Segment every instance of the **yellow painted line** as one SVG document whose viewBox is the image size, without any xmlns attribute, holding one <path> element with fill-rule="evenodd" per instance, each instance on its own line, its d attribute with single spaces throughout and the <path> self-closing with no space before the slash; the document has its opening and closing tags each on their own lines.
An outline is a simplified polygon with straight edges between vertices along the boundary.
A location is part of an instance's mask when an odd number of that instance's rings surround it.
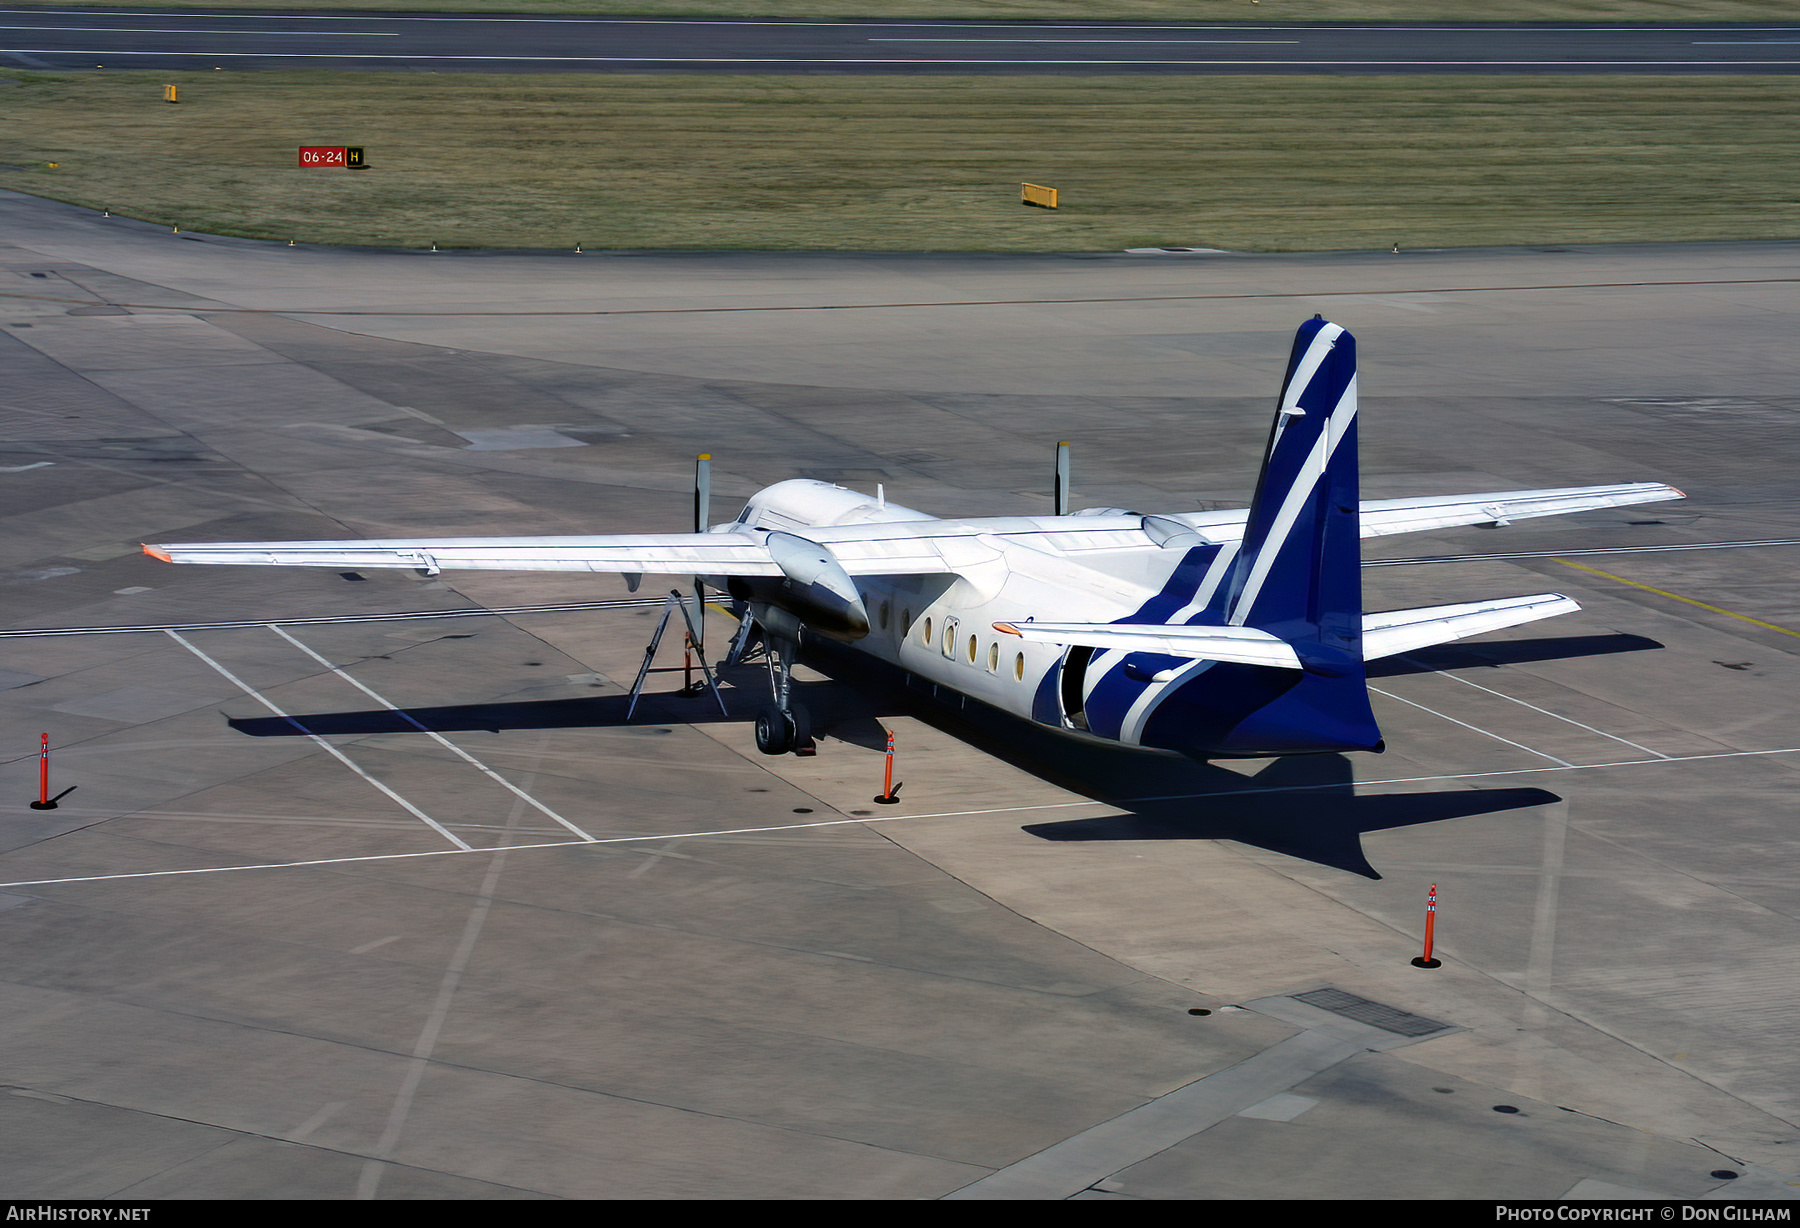
<svg viewBox="0 0 1800 1228">
<path fill-rule="evenodd" d="M 1583 564 L 1556 557 L 1555 562 L 1680 602 L 1743 621 L 1776 632 L 1800 638 L 1800 632 L 1635 581 Z"/>
</svg>

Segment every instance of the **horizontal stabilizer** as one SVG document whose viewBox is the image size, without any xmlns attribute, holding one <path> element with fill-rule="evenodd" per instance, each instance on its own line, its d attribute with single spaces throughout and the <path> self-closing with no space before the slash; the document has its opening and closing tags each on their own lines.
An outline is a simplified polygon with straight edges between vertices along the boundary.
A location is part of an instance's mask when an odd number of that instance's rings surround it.
<svg viewBox="0 0 1800 1228">
<path fill-rule="evenodd" d="M 1034 622 L 993 624 L 996 630 L 1032 641 L 1084 645 L 1101 649 L 1153 652 L 1177 656 L 1298 670 L 1302 666 L 1293 647 L 1273 634 L 1249 627 L 1139 624 L 1038 623 Z"/>
<path fill-rule="evenodd" d="M 1537 595 L 1368 614 L 1364 616 L 1363 647 L 1365 660 L 1377 659 L 1579 610 L 1578 603 L 1560 594 Z"/>
<path fill-rule="evenodd" d="M 1144 652 L 1287 669 L 1302 668 L 1294 647 L 1273 634 L 1248 627 L 1111 623 L 996 622 L 995 630 L 1033 641 L 1127 652 Z M 1578 603 L 1561 594 L 1543 594 L 1486 601 L 1368 614 L 1363 617 L 1362 641 L 1364 660 L 1372 660 L 1579 610 Z"/>
</svg>

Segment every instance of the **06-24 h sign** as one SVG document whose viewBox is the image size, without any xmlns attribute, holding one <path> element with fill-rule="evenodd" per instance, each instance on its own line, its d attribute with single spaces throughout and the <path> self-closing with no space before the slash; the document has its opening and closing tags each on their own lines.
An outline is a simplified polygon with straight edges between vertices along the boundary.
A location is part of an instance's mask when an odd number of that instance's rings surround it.
<svg viewBox="0 0 1800 1228">
<path fill-rule="evenodd" d="M 303 169 L 334 168 L 361 168 L 364 164 L 362 147 L 310 147 L 298 147 L 298 166 Z"/>
</svg>

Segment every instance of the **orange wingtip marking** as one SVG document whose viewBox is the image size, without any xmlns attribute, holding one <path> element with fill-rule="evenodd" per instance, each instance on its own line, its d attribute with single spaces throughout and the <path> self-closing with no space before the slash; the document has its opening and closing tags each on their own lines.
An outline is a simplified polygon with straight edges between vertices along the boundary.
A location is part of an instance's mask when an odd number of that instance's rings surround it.
<svg viewBox="0 0 1800 1228">
<path fill-rule="evenodd" d="M 149 544 L 142 544 L 141 548 L 144 553 L 167 563 L 173 563 L 172 558 L 165 552 Z"/>
<path fill-rule="evenodd" d="M 1004 622 L 997 622 L 992 625 L 995 630 L 1005 634 L 1018 636 L 1022 634 L 1013 624 Z"/>
</svg>

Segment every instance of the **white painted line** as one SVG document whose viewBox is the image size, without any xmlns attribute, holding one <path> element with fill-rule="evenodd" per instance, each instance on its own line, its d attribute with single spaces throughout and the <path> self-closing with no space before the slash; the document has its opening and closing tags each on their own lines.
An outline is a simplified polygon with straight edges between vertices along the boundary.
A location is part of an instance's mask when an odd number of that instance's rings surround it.
<svg viewBox="0 0 1800 1228">
<path fill-rule="evenodd" d="M 492 859 L 467 920 L 459 942 L 444 973 L 432 1009 L 420 1033 L 388 1117 L 386 1127 L 372 1154 L 366 1158 L 359 1179 L 356 1197 L 360 1200 L 373 1200 L 408 1119 L 418 1089 L 432 1057 L 444 1023 L 490 909 L 506 859 L 504 853 Z M 515 825 L 523 809 L 517 801 L 507 822 Z"/>
<path fill-rule="evenodd" d="M 1667 759 L 1671 756 L 1576 720 L 1540 707 L 1518 698 L 1478 684 L 1457 675 L 1429 669 L 1411 658 L 1403 655 L 1400 659 L 1418 665 L 1441 677 L 1445 677 L 1489 694 L 1505 699 L 1539 713 L 1570 724 L 1658 758 Z"/>
<path fill-rule="evenodd" d="M 478 848 L 444 849 L 409 853 L 368 855 L 154 871 L 143 871 L 0 883 L 0 887 L 59 885 L 210 874 L 243 871 L 307 868 L 404 860 L 455 855 L 555 849 L 687 839 L 753 835 L 914 819 L 956 817 L 1094 806 L 1110 808 L 1110 803 L 1082 799 L 1074 802 L 916 815 L 852 817 L 803 823 L 740 828 L 593 838 L 585 841 L 568 840 Z M 22 806 L 0 807 L 0 813 L 25 811 Z"/>
<path fill-rule="evenodd" d="M 363 21 L 522 24 L 641 25 L 676 25 L 689 28 L 712 26 L 743 26 L 767 28 L 809 27 L 814 28 L 867 29 L 871 23 L 836 21 L 778 21 L 749 19 L 688 19 L 676 18 L 495 16 L 446 14 L 420 16 L 299 14 L 236 14 L 211 11 L 119 10 L 108 15 L 177 19 L 187 17 L 212 20 L 281 21 Z M 1353 33 L 1422 32 L 1477 32 L 1519 35 L 1599 32 L 1616 34 L 1725 32 L 1742 33 L 1764 30 L 1792 32 L 1794 24 L 1654 27 L 1638 25 L 1523 27 L 1508 24 L 1384 25 L 1331 26 L 1307 24 L 1305 32 L 1326 31 Z M 1162 26 L 1142 23 L 1083 22 L 1079 23 L 1044 23 L 1033 28 L 1090 30 L 1291 31 L 1294 25 L 1190 24 Z M 884 28 L 1019 29 L 1020 22 L 975 23 L 971 22 L 893 21 L 877 23 Z M 0 8 L 0 13 L 27 15 L 71 15 L 95 18 L 101 15 L 90 9 L 63 10 L 45 9 L 19 10 Z"/>
<path fill-rule="evenodd" d="M 296 1143 L 302 1142 L 345 1106 L 348 1102 L 339 1101 L 327 1103 L 300 1126 L 286 1137 L 286 1141 Z"/>
<path fill-rule="evenodd" d="M 872 38 L 866 41 L 873 43 L 964 43 L 1087 44 L 1149 45 L 1200 44 L 1213 45 L 1298 45 L 1301 40 L 1295 39 L 1276 40 L 1208 39 L 1055 39 L 1033 38 L 962 38 L 934 37 L 930 38 Z"/>
<path fill-rule="evenodd" d="M 1259 794 L 1330 790 L 1348 787 L 1362 788 L 1396 784 L 1429 783 L 1502 777 L 1553 772 L 1599 770 L 1624 767 L 1649 766 L 1720 759 L 1800 754 L 1800 747 L 1752 751 L 1712 752 L 1694 755 L 1592 764 L 1564 764 L 1554 767 L 1541 767 L 1353 781 L 1311 785 L 1276 786 L 1208 793 L 1168 795 L 1122 799 L 1121 805 L 1133 803 L 1242 796 Z"/>
<path fill-rule="evenodd" d="M 1370 691 L 1409 705 L 1460 726 L 1551 761 L 1564 767 L 1573 767 L 1578 766 L 1505 737 L 1430 708 L 1390 692 L 1371 686 Z"/>
<path fill-rule="evenodd" d="M 627 874 L 627 878 L 635 879 L 646 873 L 666 856 L 684 860 L 692 860 L 688 855 L 674 852 L 675 841 L 671 840 L 668 845 L 660 849 L 648 851 L 644 861 Z"/>
<path fill-rule="evenodd" d="M 944 1196 L 945 1200 L 1067 1200 L 1115 1173 L 1158 1154 L 1260 1102 L 1373 1047 L 1378 1030 L 1327 1026 L 1306 1030 L 1236 1064 L 1206 1076 L 1043 1149 Z"/>
<path fill-rule="evenodd" d="M 593 837 L 562 816 L 438 733 L 426 727 L 409 713 L 395 705 L 333 664 L 275 624 L 268 624 L 269 629 L 358 690 L 398 715 L 421 732 L 536 809 L 585 841 L 593 841 Z"/>
<path fill-rule="evenodd" d="M 248 35 L 252 37 L 273 36 L 348 38 L 353 37 L 402 37 L 399 32 L 329 31 L 286 31 L 266 30 L 260 31 L 195 29 L 191 28 L 142 28 L 105 26 L 93 27 L 23 25 L 19 26 L 0 26 L 0 30 L 27 30 L 51 32 L 127 32 L 136 33 Z"/>
<path fill-rule="evenodd" d="M 144 51 L 60 47 L 56 48 L 0 48 L 0 54 L 224 58 L 291 58 L 463 62 L 671 64 L 826 64 L 920 66 L 936 65 L 1000 66 L 1009 65 L 1086 66 L 1392 68 L 1628 68 L 1783 67 L 1800 64 L 1800 60 L 1646 60 L 1624 59 L 1583 60 L 1321 59 L 1275 60 L 1227 59 L 982 59 L 789 56 L 683 57 L 679 56 L 473 55 L 298 52 Z"/>
<path fill-rule="evenodd" d="M 294 14 L 273 15 L 267 14 L 237 14 L 210 12 L 188 12 L 118 10 L 104 15 L 126 17 L 149 17 L 163 19 L 199 18 L 212 20 L 283 21 L 318 20 L 346 21 L 411 20 L 429 20 L 426 18 L 397 18 L 348 15 L 344 16 L 328 15 L 310 16 Z M 92 19 L 103 15 L 87 9 L 67 10 L 41 9 L 20 10 L 0 8 L 0 14 L 23 15 L 81 16 Z"/>
<path fill-rule="evenodd" d="M 474 851 L 470 846 L 387 786 L 370 775 L 335 747 L 307 728 L 293 717 L 174 631 L 164 632 L 248 695 L 257 700 L 276 715 L 287 721 L 347 767 L 374 787 L 463 851 Z"/>
<path fill-rule="evenodd" d="M 1657 759 L 1432 775 L 1322 784 L 1284 786 L 1130 798 L 1116 802 L 1088 799 L 1059 803 L 908 815 L 854 817 L 794 824 L 613 837 L 597 837 L 590 841 L 560 841 L 461 849 L 314 859 L 300 861 L 247 864 L 0 882 L 0 888 L 62 885 L 249 871 L 307 868 L 460 855 L 464 853 L 481 854 L 763 834 L 865 824 L 940 818 L 969 817 L 1094 806 L 1114 810 L 1137 803 L 1217 798 L 1480 779 L 1569 771 L 1590 771 L 1724 759 L 1800 754 L 1800 747 L 1750 751 L 1721 752 Z M 25 806 L 0 806 L 0 813 L 23 813 Z"/>
</svg>

